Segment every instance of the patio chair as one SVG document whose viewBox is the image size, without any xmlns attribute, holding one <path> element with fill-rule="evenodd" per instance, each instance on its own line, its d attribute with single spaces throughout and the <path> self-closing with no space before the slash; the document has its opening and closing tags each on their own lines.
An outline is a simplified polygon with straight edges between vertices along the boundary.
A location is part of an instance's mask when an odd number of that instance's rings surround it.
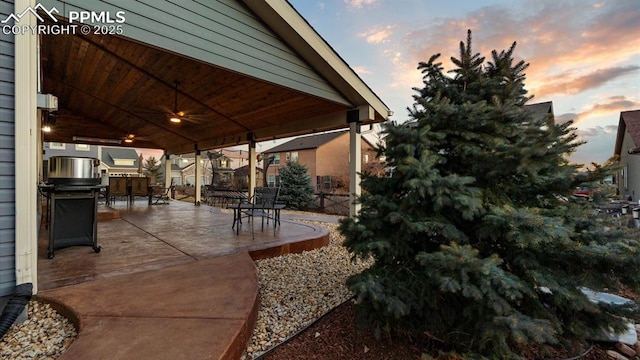
<svg viewBox="0 0 640 360">
<path fill-rule="evenodd" d="M 125 197 L 128 201 L 129 195 L 128 186 L 127 182 L 127 178 L 123 177 L 109 177 L 109 184 L 107 194 L 107 204 L 111 204 L 118 197 Z"/>
<path fill-rule="evenodd" d="M 269 220 L 273 220 L 274 237 L 276 233 L 277 226 L 280 225 L 280 210 L 286 206 L 278 202 L 278 196 L 280 191 L 280 187 L 256 187 L 252 196 L 248 201 L 239 203 L 234 209 L 234 220 L 231 228 L 237 226 L 235 234 L 239 235 L 239 228 L 242 223 L 242 217 L 248 218 L 251 223 L 252 229 L 252 238 L 255 238 L 254 224 L 256 216 L 261 218 L 261 230 L 264 231 L 265 220 L 269 225 Z"/>
<path fill-rule="evenodd" d="M 132 177 L 131 182 L 130 203 L 133 204 L 136 196 L 142 196 L 147 198 L 150 205 L 151 203 L 151 199 L 149 185 L 149 177 Z"/>
<path fill-rule="evenodd" d="M 169 204 L 170 197 L 173 186 L 173 181 L 169 187 L 164 187 L 156 186 L 152 187 L 152 203 L 153 205 L 164 204 Z"/>
</svg>

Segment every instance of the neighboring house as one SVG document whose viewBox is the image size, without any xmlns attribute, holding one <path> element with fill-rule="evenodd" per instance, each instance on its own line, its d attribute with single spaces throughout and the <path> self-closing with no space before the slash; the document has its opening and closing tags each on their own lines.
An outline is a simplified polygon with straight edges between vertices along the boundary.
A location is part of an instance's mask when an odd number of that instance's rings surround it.
<svg viewBox="0 0 640 360">
<path fill-rule="evenodd" d="M 265 151 L 263 158 L 263 166 L 266 166 L 266 162 L 271 156 L 275 157 L 267 169 L 267 180 L 268 186 L 276 186 L 279 182 L 279 170 L 289 162 L 297 162 L 306 166 L 311 177 L 312 184 L 317 191 L 348 191 L 349 187 L 348 181 L 349 177 L 349 131 L 338 131 L 323 134 L 299 137 Z M 372 163 L 380 161 L 376 158 L 376 152 L 373 145 L 363 136 L 361 142 L 361 158 L 363 170 Z"/>
<path fill-rule="evenodd" d="M 623 111 L 620 114 L 617 136 L 613 155 L 619 158 L 620 169 L 613 180 L 617 187 L 620 195 L 625 199 L 631 198 L 632 202 L 640 200 L 640 110 Z"/>
<path fill-rule="evenodd" d="M 550 113 L 553 117 L 554 116 L 553 109 L 553 105 L 551 101 L 546 102 L 525 105 L 524 108 L 528 110 L 529 112 L 533 113 L 536 117 L 540 118 L 546 116 Z"/>
<path fill-rule="evenodd" d="M 182 185 L 195 185 L 195 154 L 193 153 L 171 157 L 171 180 L 173 185 L 181 186 Z M 201 172 L 201 184 L 209 184 L 211 180 L 211 167 L 208 158 L 202 155 L 201 160 L 202 167 Z M 165 157 L 163 156 L 160 160 L 161 168 L 161 172 L 165 172 Z"/>
<path fill-rule="evenodd" d="M 105 176 L 141 176 L 143 169 L 139 161 L 139 157 L 136 151 L 132 148 L 105 147 L 101 147 L 101 173 Z"/>
<path fill-rule="evenodd" d="M 247 190 L 249 186 L 249 176 L 248 178 L 249 170 L 249 164 L 241 167 L 237 168 L 233 171 L 233 178 L 231 188 L 238 190 Z M 256 184 L 261 187 L 263 183 L 263 175 L 262 168 L 256 167 L 255 172 Z"/>
<path fill-rule="evenodd" d="M 241 150 L 222 149 L 220 150 L 214 150 L 201 153 L 202 175 L 201 180 L 201 184 L 206 185 L 211 185 L 213 175 L 213 184 L 215 188 L 226 188 L 233 187 L 234 179 L 234 170 L 239 167 L 248 165 L 248 152 Z M 180 155 L 171 159 L 171 177 L 174 185 L 195 185 L 195 153 L 189 153 Z M 161 160 L 162 171 L 164 171 L 164 156 Z M 209 153 L 214 154 L 209 159 Z"/>
</svg>

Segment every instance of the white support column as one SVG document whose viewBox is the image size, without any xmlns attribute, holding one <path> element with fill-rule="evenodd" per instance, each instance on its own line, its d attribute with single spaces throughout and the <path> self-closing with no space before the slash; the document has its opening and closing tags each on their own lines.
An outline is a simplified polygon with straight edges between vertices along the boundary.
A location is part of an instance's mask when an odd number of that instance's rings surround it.
<svg viewBox="0 0 640 360">
<path fill-rule="evenodd" d="M 33 283 L 33 294 L 37 293 L 37 233 L 38 226 L 37 215 L 38 199 L 37 194 L 38 178 L 37 149 L 41 134 L 37 114 L 37 86 L 38 70 L 37 35 L 30 32 L 15 35 L 15 131 L 15 260 L 16 284 Z M 14 4 L 14 13 L 20 13 L 30 6 L 35 6 L 35 0 L 16 0 Z M 30 15 L 22 18 L 21 26 L 37 26 L 35 17 Z"/>
<path fill-rule="evenodd" d="M 249 184 L 248 194 L 250 198 L 253 194 L 256 185 L 256 167 L 257 163 L 256 142 L 252 140 L 248 143 L 249 151 L 249 164 L 248 168 Z"/>
<path fill-rule="evenodd" d="M 361 141 L 360 122 L 351 122 L 350 125 L 350 171 L 349 183 L 350 191 L 350 197 L 349 216 L 353 218 L 360 213 L 361 204 L 354 204 L 355 199 L 360 196 L 361 192 L 360 180 L 361 164 Z"/>
<path fill-rule="evenodd" d="M 195 153 L 195 200 L 194 205 L 199 206 L 201 202 L 201 185 L 202 187 L 201 180 L 202 172 L 201 155 L 200 150 L 196 150 Z"/>
<path fill-rule="evenodd" d="M 171 155 L 169 154 L 165 151 L 165 171 L 164 178 L 165 187 L 167 188 L 171 186 L 172 177 L 171 176 Z M 172 198 L 172 194 L 170 190 L 168 194 L 168 195 L 170 199 Z"/>
</svg>

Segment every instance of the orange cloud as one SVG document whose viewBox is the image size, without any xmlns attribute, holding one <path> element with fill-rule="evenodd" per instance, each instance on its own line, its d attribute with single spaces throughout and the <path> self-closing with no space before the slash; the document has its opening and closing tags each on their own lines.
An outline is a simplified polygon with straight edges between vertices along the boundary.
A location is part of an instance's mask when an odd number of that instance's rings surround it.
<svg viewBox="0 0 640 360">
<path fill-rule="evenodd" d="M 622 66 L 603 69 L 598 69 L 588 74 L 581 76 L 575 76 L 572 74 L 566 74 L 560 78 L 556 77 L 547 77 L 539 89 L 534 90 L 537 97 L 546 97 L 552 94 L 576 94 L 592 88 L 596 88 L 617 78 L 626 76 L 640 70 L 640 66 Z"/>
<path fill-rule="evenodd" d="M 497 6 L 488 6 L 469 13 L 460 18 L 447 18 L 426 27 L 407 33 L 402 42 L 405 63 L 413 63 L 414 68 L 420 61 L 427 61 L 432 54 L 443 53 L 441 60 L 445 68 L 451 67 L 449 56 L 459 57 L 459 41 L 465 40 L 467 28 L 473 30 L 473 50 L 489 57 L 492 49 L 500 50 L 509 48 L 513 41 L 517 41 L 515 56 L 530 63 L 527 73 L 527 87 L 538 99 L 553 92 L 573 94 L 608 83 L 607 76 L 618 77 L 634 73 L 640 68 L 624 63 L 640 55 L 640 15 L 636 1 L 613 1 L 588 4 L 582 1 L 576 2 L 526 1 L 521 8 Z M 569 75 L 568 84 L 564 85 L 558 79 L 566 80 Z"/>
<path fill-rule="evenodd" d="M 559 115 L 555 117 L 556 121 L 562 123 L 572 119 L 576 124 L 590 117 L 609 114 L 618 114 L 623 111 L 631 110 L 636 108 L 640 108 L 640 102 L 628 99 L 624 96 L 614 96 L 609 98 L 603 103 L 596 103 L 586 110 L 578 113 L 567 113 Z"/>
<path fill-rule="evenodd" d="M 361 76 L 364 74 L 371 74 L 372 72 L 367 68 L 363 66 L 353 66 L 352 68 L 357 74 Z"/>
<path fill-rule="evenodd" d="M 393 33 L 394 25 L 389 25 L 381 29 L 379 28 L 370 30 L 366 32 L 358 34 L 357 37 L 362 37 L 366 39 L 367 43 L 374 44 L 378 44 L 388 42 L 390 37 Z"/>
</svg>

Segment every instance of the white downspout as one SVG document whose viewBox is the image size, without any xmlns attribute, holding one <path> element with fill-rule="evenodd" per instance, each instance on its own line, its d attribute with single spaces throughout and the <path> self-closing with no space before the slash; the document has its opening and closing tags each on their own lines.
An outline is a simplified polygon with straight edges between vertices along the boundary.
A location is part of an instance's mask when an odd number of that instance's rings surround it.
<svg viewBox="0 0 640 360">
<path fill-rule="evenodd" d="M 27 33 L 15 35 L 15 177 L 15 256 L 16 284 L 33 283 L 33 294 L 37 293 L 37 230 L 38 226 L 37 215 L 37 188 L 38 184 L 37 143 L 41 137 L 37 115 L 37 91 L 38 71 L 37 34 Z M 27 0 L 16 0 L 14 4 L 14 13 L 20 13 L 31 6 L 35 7 L 35 1 Z M 26 16 L 21 19 L 21 26 L 37 26 L 35 16 Z"/>
</svg>

